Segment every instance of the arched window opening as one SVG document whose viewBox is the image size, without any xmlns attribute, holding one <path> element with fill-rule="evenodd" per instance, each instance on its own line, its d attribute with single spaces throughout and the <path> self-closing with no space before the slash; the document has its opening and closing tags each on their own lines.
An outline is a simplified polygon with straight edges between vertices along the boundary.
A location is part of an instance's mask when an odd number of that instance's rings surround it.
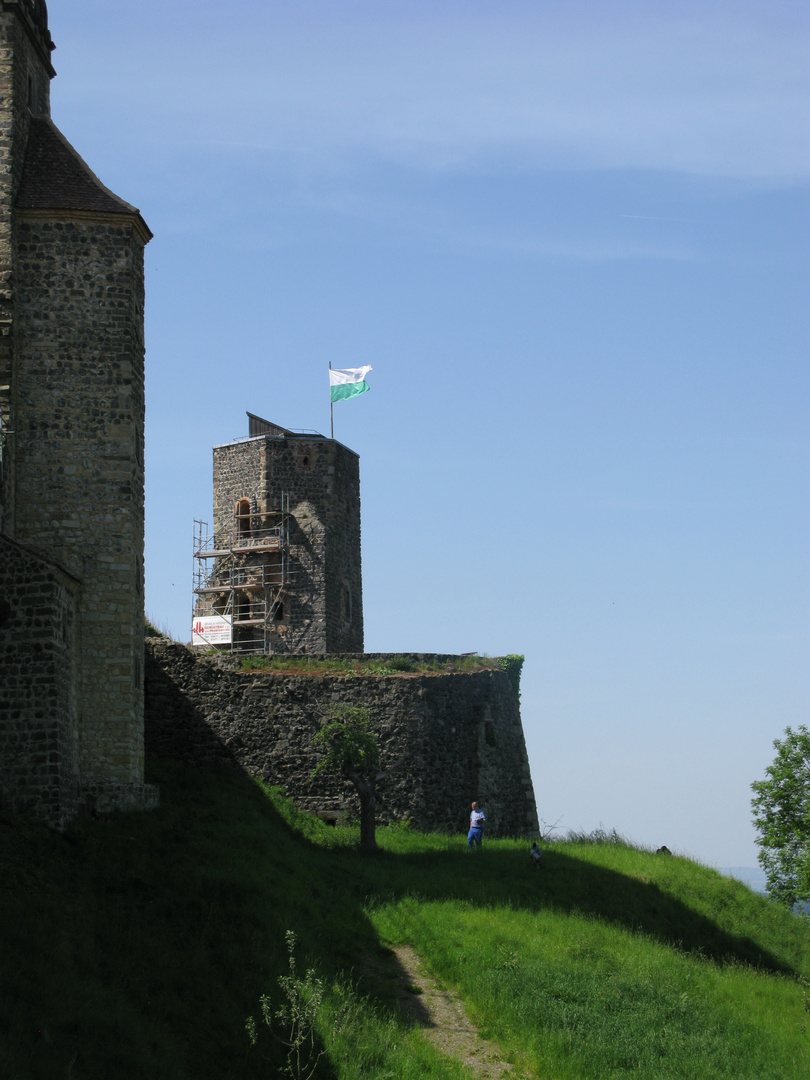
<svg viewBox="0 0 810 1080">
<path fill-rule="evenodd" d="M 251 533 L 251 506 L 249 498 L 244 498 L 237 501 L 235 509 L 236 531 L 237 538 L 241 539 L 250 537 Z"/>
<path fill-rule="evenodd" d="M 244 621 L 249 620 L 251 616 L 251 605 L 249 595 L 241 591 L 236 597 L 234 605 L 234 621 L 238 623 Z"/>
</svg>

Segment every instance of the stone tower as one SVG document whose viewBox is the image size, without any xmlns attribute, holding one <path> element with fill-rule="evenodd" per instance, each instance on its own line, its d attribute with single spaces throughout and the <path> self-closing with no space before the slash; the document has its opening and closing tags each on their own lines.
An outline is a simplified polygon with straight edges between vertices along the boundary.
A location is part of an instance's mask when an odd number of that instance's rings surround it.
<svg viewBox="0 0 810 1080">
<path fill-rule="evenodd" d="M 249 437 L 213 447 L 214 533 L 206 537 L 198 534 L 194 644 L 217 644 L 205 632 L 204 616 L 223 615 L 232 627 L 232 646 L 235 651 L 311 654 L 363 651 L 363 627 L 359 471 L 359 456 L 335 440 L 316 434 L 298 434 L 249 414 Z"/>
<path fill-rule="evenodd" d="M 0 797 L 61 825 L 87 803 L 101 810 L 151 805 L 157 793 L 143 784 L 143 648 L 144 425 L 143 252 L 151 234 L 137 210 L 103 186 L 50 119 L 51 42 L 44 0 L 0 0 L 0 454 Z"/>
</svg>

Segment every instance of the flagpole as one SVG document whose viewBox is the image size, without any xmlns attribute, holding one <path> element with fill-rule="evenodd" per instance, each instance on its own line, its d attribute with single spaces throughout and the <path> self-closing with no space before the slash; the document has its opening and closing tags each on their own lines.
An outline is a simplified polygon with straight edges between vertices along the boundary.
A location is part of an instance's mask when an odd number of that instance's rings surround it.
<svg viewBox="0 0 810 1080">
<path fill-rule="evenodd" d="M 331 399 L 331 379 L 330 381 L 330 423 L 331 439 L 334 440 L 333 410 L 333 403 Z M 331 361 L 329 361 L 329 369 L 331 372 Z"/>
</svg>

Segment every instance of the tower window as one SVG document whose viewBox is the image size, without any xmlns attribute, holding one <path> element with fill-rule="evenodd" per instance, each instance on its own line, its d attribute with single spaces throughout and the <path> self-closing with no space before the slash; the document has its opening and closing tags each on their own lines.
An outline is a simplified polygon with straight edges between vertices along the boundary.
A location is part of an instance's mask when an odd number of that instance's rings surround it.
<svg viewBox="0 0 810 1080">
<path fill-rule="evenodd" d="M 234 622 L 239 622 L 251 619 L 251 602 L 248 594 L 240 593 L 237 597 L 234 604 Z"/>
<path fill-rule="evenodd" d="M 346 622 L 351 622 L 352 618 L 352 595 L 351 588 L 348 584 L 344 582 L 341 591 L 340 606 L 342 619 Z"/>
<path fill-rule="evenodd" d="M 237 501 L 235 509 L 236 533 L 238 539 L 250 537 L 251 533 L 251 505 L 249 499 L 244 498 Z"/>
</svg>

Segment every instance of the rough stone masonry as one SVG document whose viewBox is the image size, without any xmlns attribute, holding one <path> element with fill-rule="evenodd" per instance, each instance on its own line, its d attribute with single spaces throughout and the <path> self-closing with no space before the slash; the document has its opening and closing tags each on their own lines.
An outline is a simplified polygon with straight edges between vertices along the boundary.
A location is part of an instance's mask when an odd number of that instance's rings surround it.
<svg viewBox="0 0 810 1080">
<path fill-rule="evenodd" d="M 331 703 L 368 706 L 378 732 L 384 765 L 402 759 L 402 763 L 379 786 L 378 821 L 407 821 L 420 830 L 450 832 L 466 830 L 470 802 L 477 797 L 486 806 L 489 831 L 495 835 L 525 835 L 538 832 L 538 820 L 517 695 L 505 671 L 485 670 L 468 673 L 448 670 L 460 657 L 431 657 L 449 668 L 444 673 L 376 675 L 297 675 L 239 671 L 238 662 L 227 655 L 199 656 L 186 647 L 163 639 L 147 639 L 146 744 L 149 757 L 180 760 L 193 765 L 232 765 L 282 787 L 298 806 L 334 820 L 360 815 L 353 787 L 331 778 L 310 775 L 317 760 L 311 741 Z M 363 660 L 382 659 L 381 654 L 363 654 Z"/>
<path fill-rule="evenodd" d="M 151 235 L 138 210 L 105 188 L 50 119 L 51 42 L 44 0 L 0 0 L 0 489 L 0 796 L 15 807 L 32 811 L 60 827 L 83 807 L 100 810 L 154 806 L 158 792 L 143 783 L 144 292 L 143 251 Z"/>
</svg>

